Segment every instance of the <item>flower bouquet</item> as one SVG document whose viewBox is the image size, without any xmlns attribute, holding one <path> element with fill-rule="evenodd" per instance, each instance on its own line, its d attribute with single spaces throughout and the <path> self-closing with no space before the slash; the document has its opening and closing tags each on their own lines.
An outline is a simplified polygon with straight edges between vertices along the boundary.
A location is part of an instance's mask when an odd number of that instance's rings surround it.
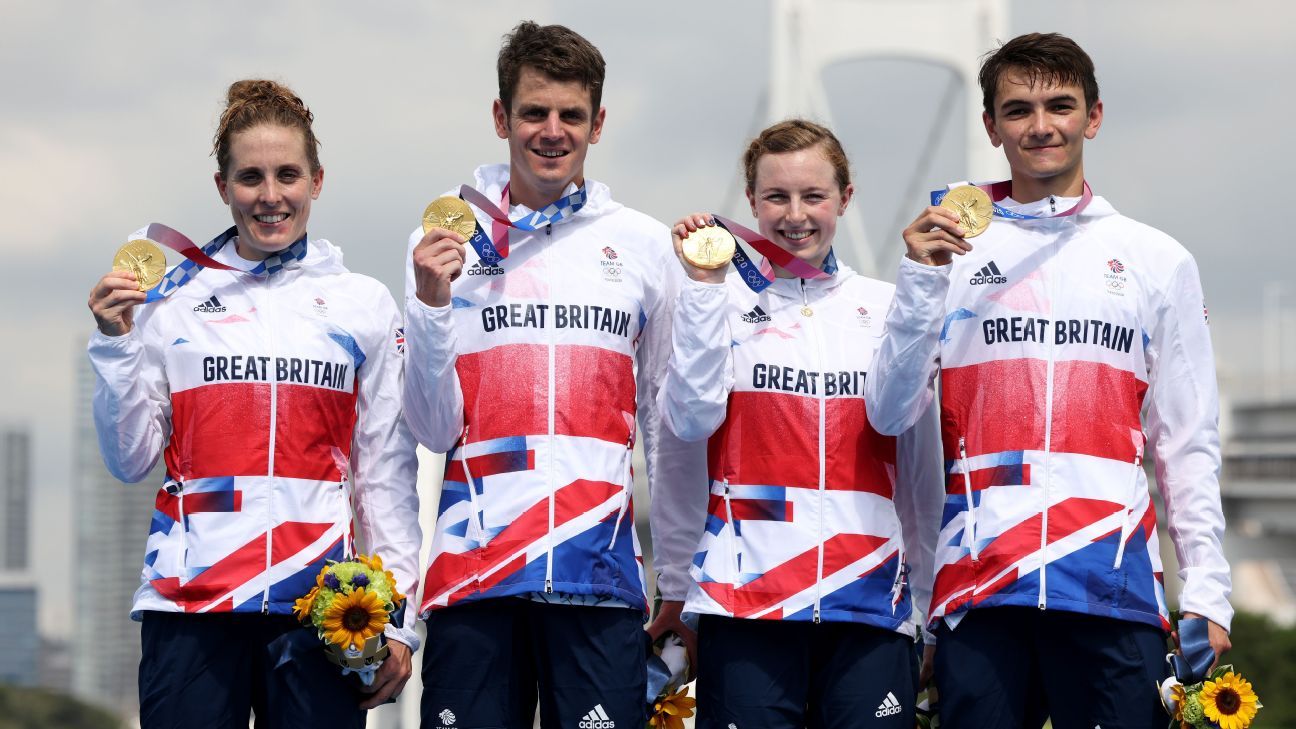
<svg viewBox="0 0 1296 729">
<path fill-rule="evenodd" d="M 1173 668 L 1173 675 L 1162 682 L 1159 687 L 1163 706 L 1173 719 L 1170 729 L 1248 729 L 1262 706 L 1250 683 L 1229 664 L 1208 670 L 1216 655 L 1209 642 L 1209 622 L 1204 618 L 1187 618 L 1179 621 L 1178 628 L 1179 652 L 1168 655 L 1167 660 Z"/>
<path fill-rule="evenodd" d="M 1176 677 L 1167 678 L 1160 686 L 1163 705 L 1173 718 L 1172 729 L 1248 729 L 1262 705 L 1250 683 L 1229 664 L 1215 668 L 1205 680 L 1186 685 L 1180 683 Z"/>
<path fill-rule="evenodd" d="M 372 556 L 357 555 L 353 560 L 329 563 L 321 570 L 311 591 L 294 603 L 294 614 L 305 624 L 315 627 L 330 661 L 342 668 L 342 674 L 356 673 L 365 685 L 372 685 L 376 671 L 388 654 L 383 634 L 384 628 L 400 608 L 405 596 L 398 592 L 393 574 L 384 568 L 381 558 L 376 554 Z"/>
<path fill-rule="evenodd" d="M 687 652 L 682 640 L 672 632 L 661 638 L 650 654 L 647 667 L 648 679 L 647 683 L 649 711 L 648 729 L 684 729 L 683 719 L 693 716 L 696 700 L 688 695 L 689 690 L 687 685 L 688 663 Z"/>
</svg>

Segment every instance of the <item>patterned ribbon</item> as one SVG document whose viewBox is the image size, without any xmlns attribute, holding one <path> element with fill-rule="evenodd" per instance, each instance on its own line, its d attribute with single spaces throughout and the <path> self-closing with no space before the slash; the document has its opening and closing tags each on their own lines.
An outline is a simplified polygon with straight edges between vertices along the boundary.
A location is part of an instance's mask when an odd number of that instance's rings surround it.
<svg viewBox="0 0 1296 729">
<path fill-rule="evenodd" d="M 1011 193 L 1011 180 L 989 183 L 985 183 L 973 185 L 987 193 L 992 202 L 994 216 L 1007 219 L 1020 220 L 1035 220 L 1053 217 L 1065 217 L 1079 214 L 1089 205 L 1093 198 L 1093 193 L 1087 181 L 1083 181 L 1083 190 L 1082 195 L 1076 204 L 1069 209 L 1051 216 L 1035 216 L 1019 213 L 1008 209 L 1000 205 L 999 201 L 1008 198 Z M 946 189 L 931 191 L 930 196 L 932 206 L 938 205 L 953 188 L 972 183 L 961 182 L 948 185 Z"/>
<path fill-rule="evenodd" d="M 269 275 L 279 272 L 288 262 L 301 260 L 306 254 L 308 247 L 306 235 L 284 250 L 274 254 L 259 262 L 248 262 L 248 269 L 221 263 L 210 258 L 228 242 L 237 236 L 237 227 L 231 227 L 200 248 L 181 233 L 163 224 L 152 223 L 133 234 L 131 238 L 144 238 L 154 241 L 179 253 L 186 259 L 166 273 L 158 284 L 148 291 L 145 303 L 150 303 L 164 299 L 189 282 L 204 268 L 239 271 L 253 275 Z"/>
<path fill-rule="evenodd" d="M 513 228 L 526 231 L 536 231 L 571 217 L 584 206 L 588 196 L 583 186 L 539 210 L 512 220 L 506 215 L 509 204 L 509 185 L 505 185 L 499 205 L 494 204 L 482 193 L 468 185 L 462 185 L 459 191 L 459 197 L 487 214 L 493 220 L 492 229 L 494 240 L 486 236 L 479 223 L 469 243 L 473 246 L 482 262 L 487 265 L 495 265 L 509 255 L 508 229 Z"/>
<path fill-rule="evenodd" d="M 743 240 L 752 246 L 764 259 L 758 267 L 740 243 L 736 245 L 733 262 L 743 281 L 754 292 L 759 293 L 773 283 L 775 276 L 771 264 L 776 265 L 798 278 L 807 279 L 826 279 L 837 271 L 837 266 L 834 253 L 830 250 L 822 269 L 814 267 L 752 230 L 732 220 L 716 214 L 711 214 L 716 224 L 733 234 L 736 240 Z"/>
</svg>

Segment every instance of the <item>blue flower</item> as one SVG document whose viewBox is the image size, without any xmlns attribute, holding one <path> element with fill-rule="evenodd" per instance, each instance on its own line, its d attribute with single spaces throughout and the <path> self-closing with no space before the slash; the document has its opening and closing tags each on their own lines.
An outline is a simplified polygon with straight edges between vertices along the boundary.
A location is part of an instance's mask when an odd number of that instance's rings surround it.
<svg viewBox="0 0 1296 729">
<path fill-rule="evenodd" d="M 369 585 L 369 578 L 364 572 L 360 572 L 351 577 L 351 582 L 354 587 L 363 587 Z"/>
<path fill-rule="evenodd" d="M 324 578 L 324 584 L 329 588 L 336 591 L 340 588 L 340 583 L 336 575 L 329 571 Z"/>
</svg>

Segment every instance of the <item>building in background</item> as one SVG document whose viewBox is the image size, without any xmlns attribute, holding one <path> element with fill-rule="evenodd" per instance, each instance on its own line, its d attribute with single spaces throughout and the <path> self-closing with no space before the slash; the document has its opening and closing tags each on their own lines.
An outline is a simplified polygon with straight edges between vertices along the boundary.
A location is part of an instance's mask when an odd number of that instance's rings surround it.
<svg viewBox="0 0 1296 729">
<path fill-rule="evenodd" d="M 109 475 L 99 454 L 91 407 L 95 378 L 84 352 L 77 352 L 76 387 L 75 435 L 73 446 L 73 517 L 75 548 L 73 555 L 73 638 L 71 647 L 72 691 L 79 698 L 129 718 L 138 714 L 137 676 L 141 651 L 139 624 L 128 618 L 133 596 L 140 583 L 142 561 L 157 488 L 162 482 L 163 466 L 158 465 L 142 483 L 127 485 Z"/>
<path fill-rule="evenodd" d="M 1296 399 L 1287 399 L 1232 406 L 1226 423 L 1221 485 L 1226 521 L 1226 549 L 1233 571 L 1232 603 L 1240 610 L 1266 615 L 1282 626 L 1296 625 Z"/>
<path fill-rule="evenodd" d="M 0 652 L 0 684 L 30 687 L 39 686 L 40 678 L 39 658 L 40 654 L 40 641 L 37 629 L 37 589 L 34 581 L 27 573 L 11 571 L 0 572 L 0 625 L 6 626 L 4 647 Z"/>
<path fill-rule="evenodd" d="M 31 470 L 30 465 L 31 443 L 30 432 L 25 428 L 14 426 L 0 427 L 0 572 L 26 571 L 30 566 L 29 562 L 31 511 Z"/>
</svg>

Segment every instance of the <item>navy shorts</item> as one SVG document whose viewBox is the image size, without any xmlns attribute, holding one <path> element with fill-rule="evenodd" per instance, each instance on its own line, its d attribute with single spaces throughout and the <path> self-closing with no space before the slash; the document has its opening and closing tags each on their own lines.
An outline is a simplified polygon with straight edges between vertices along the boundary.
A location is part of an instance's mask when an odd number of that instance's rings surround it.
<svg viewBox="0 0 1296 729">
<path fill-rule="evenodd" d="M 142 729 L 248 729 L 250 712 L 256 716 L 256 727 L 320 726 L 363 729 L 366 713 L 357 706 L 366 697 L 358 689 L 355 676 L 342 676 L 340 668 L 329 663 L 316 636 L 290 616 L 237 613 L 186 614 L 148 611 L 142 615 L 142 657 L 139 670 L 140 719 Z M 310 639 L 295 644 L 310 648 L 295 652 L 292 660 L 280 661 L 290 640 L 303 638 Z"/>
<path fill-rule="evenodd" d="M 880 727 L 911 729 L 915 724 L 915 704 L 918 667 L 913 639 L 902 634 L 857 623 L 760 620 L 704 615 L 699 620 L 697 729 L 813 728 Z"/>
<path fill-rule="evenodd" d="M 510 597 L 486 600 L 434 610 L 427 619 L 427 637 L 423 645 L 421 716 L 423 729 L 532 729 L 538 697 L 542 727 L 568 729 L 631 729 L 644 726 L 646 718 L 646 637 L 643 612 L 629 608 L 551 604 Z"/>
<path fill-rule="evenodd" d="M 941 627 L 934 668 L 939 697 L 942 729 L 1038 729 L 1049 716 L 1055 729 L 1164 729 L 1169 719 L 1160 703 L 1156 684 L 1170 674 L 1164 658 L 1168 650 L 1166 633 L 1156 626 L 1071 612 L 1020 607 L 995 607 L 969 610 L 955 629 Z"/>
</svg>

